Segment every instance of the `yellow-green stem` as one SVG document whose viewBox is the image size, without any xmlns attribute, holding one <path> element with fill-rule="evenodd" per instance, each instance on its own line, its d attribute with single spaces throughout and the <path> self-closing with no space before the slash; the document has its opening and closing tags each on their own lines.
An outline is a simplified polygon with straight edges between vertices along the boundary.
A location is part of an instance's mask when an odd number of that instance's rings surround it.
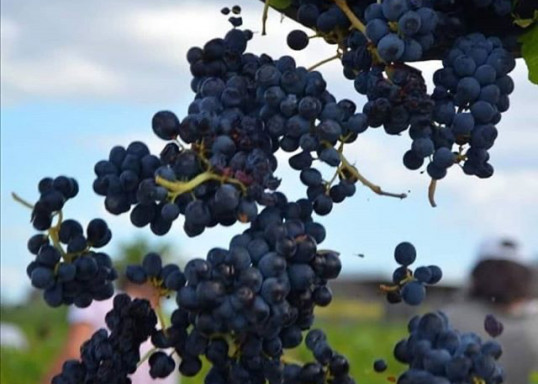
<svg viewBox="0 0 538 384">
<path fill-rule="evenodd" d="M 371 189 L 374 193 L 385 196 L 394 197 L 402 199 L 407 197 L 407 194 L 401 192 L 400 194 L 383 191 L 381 187 L 372 183 L 367 179 L 359 172 L 357 168 L 350 164 L 343 154 L 340 154 L 341 160 L 345 168 L 359 181 L 364 185 Z"/>
<path fill-rule="evenodd" d="M 365 34 L 366 29 L 365 25 L 361 22 L 353 12 L 348 5 L 346 0 L 333 0 L 334 2 L 342 11 L 347 17 L 351 23 L 354 28 L 355 28 L 364 34 Z"/>
<path fill-rule="evenodd" d="M 154 347 L 145 354 L 140 360 L 137 364 L 137 368 L 145 362 L 152 354 L 158 350 L 158 348 Z"/>
<path fill-rule="evenodd" d="M 216 180 L 221 182 L 225 182 L 237 185 L 240 187 L 242 192 L 245 193 L 246 191 L 246 187 L 239 180 L 229 177 L 218 175 L 208 171 L 198 174 L 195 178 L 185 182 L 179 181 L 170 181 L 163 178 L 159 176 L 156 176 L 155 181 L 158 185 L 162 186 L 167 189 L 170 193 L 173 198 L 184 193 L 189 192 L 193 190 L 198 186 L 205 182 L 212 180 Z"/>
<path fill-rule="evenodd" d="M 340 167 L 339 169 L 338 167 L 330 181 L 328 181 L 325 185 L 326 191 L 328 192 L 339 174 Z"/>
<path fill-rule="evenodd" d="M 304 362 L 289 356 L 282 356 L 280 359 L 280 361 L 284 363 L 291 364 L 304 365 Z"/>
<path fill-rule="evenodd" d="M 312 71 L 317 68 L 327 63 L 340 58 L 342 54 L 338 53 L 335 55 L 320 61 L 306 69 L 309 71 Z"/>
<path fill-rule="evenodd" d="M 72 262 L 73 256 L 65 252 L 59 240 L 59 232 L 63 219 L 63 214 L 61 210 L 58 213 L 58 219 L 56 225 L 51 227 L 48 231 L 48 234 L 53 243 L 54 247 L 61 253 L 63 259 L 68 262 Z"/>
<path fill-rule="evenodd" d="M 157 305 L 155 309 L 154 310 L 156 314 L 160 325 L 164 333 L 167 327 L 167 326 L 164 315 L 162 311 L 162 309 L 160 305 Z"/>
<path fill-rule="evenodd" d="M 34 205 L 28 202 L 16 194 L 17 193 L 12 192 L 11 194 L 13 199 L 24 206 L 30 209 L 34 209 Z"/>
</svg>

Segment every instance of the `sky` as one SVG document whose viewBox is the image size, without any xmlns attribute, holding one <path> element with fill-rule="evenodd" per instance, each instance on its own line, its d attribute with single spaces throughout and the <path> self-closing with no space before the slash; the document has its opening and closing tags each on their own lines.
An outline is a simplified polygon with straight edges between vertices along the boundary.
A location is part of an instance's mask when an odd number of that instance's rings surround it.
<svg viewBox="0 0 538 384">
<path fill-rule="evenodd" d="M 113 232 L 113 240 L 105 249 L 113 257 L 120 245 L 136 237 L 143 237 L 156 246 L 164 242 L 173 244 L 174 256 L 180 258 L 203 257 L 211 247 L 226 247 L 231 237 L 247 228 L 240 225 L 210 229 L 192 240 L 182 232 L 182 223 L 179 219 L 165 237 L 154 237 L 148 228 L 136 229 L 130 225 L 128 215 L 112 216 L 105 211 L 102 198 L 92 193 L 93 165 L 106 157 L 114 145 L 126 145 L 135 140 L 145 141 L 156 155 L 165 144 L 151 133 L 151 117 L 159 110 L 170 109 L 183 118 L 193 97 L 190 87 L 190 75 L 185 55 L 189 47 L 202 44 L 211 38 L 224 36 L 230 25 L 219 12 L 222 2 L 120 0 L 116 1 L 68 2 L 60 0 L 6 0 L 1 5 L 1 295 L 4 302 L 19 302 L 29 293 L 30 285 L 24 269 L 33 258 L 26 249 L 26 240 L 35 233 L 30 224 L 30 211 L 12 200 L 11 191 L 31 201 L 38 200 L 37 183 L 44 176 L 70 175 L 78 179 L 81 189 L 78 197 L 67 204 L 63 214 L 84 224 L 96 216 L 106 219 Z M 512 75 L 517 86 L 510 98 L 511 107 L 498 126 L 499 138 L 490 153 L 495 172 L 492 178 L 484 180 L 466 176 L 455 166 L 437 186 L 437 208 L 430 207 L 427 198 L 427 175 L 405 169 L 400 159 L 411 144 L 408 135 L 389 136 L 379 129 L 370 129 L 346 150 L 346 156 L 366 177 L 391 192 L 410 192 L 405 200 L 378 196 L 360 185 L 354 197 L 336 206 L 330 215 L 318 219 L 327 229 L 327 240 L 319 247 L 340 251 L 343 264 L 343 276 L 388 276 L 396 266 L 393 257 L 393 249 L 400 241 L 411 241 L 418 249 L 417 265 L 437 264 L 444 269 L 446 283 L 462 283 L 476 259 L 477 247 L 485 237 L 509 236 L 519 241 L 528 258 L 538 258 L 538 118 L 537 110 L 538 87 L 528 82 L 525 64 L 519 59 Z M 269 13 L 268 36 L 260 36 L 262 2 L 240 0 L 245 26 L 256 32 L 248 50 L 258 54 L 264 52 L 276 57 L 291 53 L 300 65 L 309 66 L 334 54 L 335 48 L 315 38 L 303 52 L 293 52 L 285 45 L 286 33 L 301 26 L 275 12 Z M 340 63 L 333 62 L 320 67 L 335 97 L 352 99 L 360 109 L 366 100 L 354 91 L 352 82 L 342 77 Z M 291 200 L 302 197 L 305 191 L 298 187 L 298 175 L 287 169 L 286 155 L 279 155 L 280 165 L 277 175 L 283 179 L 281 188 Z M 439 62 L 417 64 L 432 88 L 431 77 Z"/>
</svg>

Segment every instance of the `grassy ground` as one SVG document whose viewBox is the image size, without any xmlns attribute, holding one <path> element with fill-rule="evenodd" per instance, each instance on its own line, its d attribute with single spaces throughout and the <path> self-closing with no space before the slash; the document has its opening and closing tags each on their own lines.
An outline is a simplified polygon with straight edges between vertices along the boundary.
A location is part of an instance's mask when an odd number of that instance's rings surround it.
<svg viewBox="0 0 538 384">
<path fill-rule="evenodd" d="M 331 311 L 321 311 L 315 326 L 326 330 L 331 347 L 350 358 L 353 376 L 360 384 L 386 384 L 388 376 L 397 375 L 403 367 L 391 358 L 393 344 L 406 334 L 404 322 L 388 323 L 379 320 L 380 309 L 373 306 L 336 302 Z M 18 324 L 28 337 L 30 348 L 25 351 L 18 351 L 2 348 L 1 357 L 0 382 L 7 384 L 19 384 L 38 383 L 41 376 L 55 356 L 66 337 L 65 309 L 51 309 L 39 304 L 16 308 L 2 308 L 1 313 L 2 321 Z M 312 361 L 314 357 L 303 346 L 286 354 L 287 360 Z M 371 366 L 376 358 L 385 358 L 390 366 L 385 374 L 374 373 Z M 194 384 L 203 383 L 202 374 L 197 377 L 182 379 L 182 384 Z"/>
<path fill-rule="evenodd" d="M 49 308 L 39 302 L 24 307 L 10 308 L 2 307 L 0 311 L 2 322 L 14 323 L 18 325 L 27 337 L 29 346 L 28 350 L 20 351 L 9 348 L 1 348 L 0 353 L 0 383 L 9 384 L 38 383 L 42 374 L 52 361 L 63 344 L 67 333 L 66 308 L 54 309 Z"/>
</svg>

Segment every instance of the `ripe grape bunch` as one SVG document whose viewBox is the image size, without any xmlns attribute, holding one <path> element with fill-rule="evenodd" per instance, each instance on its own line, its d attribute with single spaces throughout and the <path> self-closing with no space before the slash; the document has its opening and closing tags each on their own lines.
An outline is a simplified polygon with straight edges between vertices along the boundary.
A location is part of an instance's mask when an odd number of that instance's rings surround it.
<svg viewBox="0 0 538 384">
<path fill-rule="evenodd" d="M 515 68 L 515 60 L 510 51 L 515 49 L 512 36 L 486 36 L 472 24 L 468 15 L 490 6 L 494 11 L 491 19 L 501 24 L 511 12 L 510 1 L 475 1 L 470 2 L 441 0 L 385 0 L 378 2 L 334 0 L 334 2 L 292 1 L 297 20 L 305 26 L 313 29 L 330 43 L 337 45 L 336 59 L 341 59 L 344 76 L 353 81 L 357 92 L 368 97 L 368 102 L 362 107 L 370 128 L 383 127 L 387 134 L 398 135 L 408 130 L 413 145 L 403 156 L 404 166 L 411 170 L 422 169 L 427 158 L 425 170 L 431 178 L 429 197 L 431 204 L 435 206 L 434 194 L 437 182 L 445 177 L 449 168 L 457 163 L 466 174 L 488 179 L 494 172 L 488 151 L 493 146 L 498 133 L 496 126 L 501 120 L 501 114 L 509 109 L 509 95 L 515 87 L 508 74 Z M 433 75 L 435 87 L 430 94 L 421 73 L 409 64 L 429 57 L 442 58 L 443 67 Z M 288 43 L 294 49 L 304 49 L 308 44 L 298 44 L 300 34 L 297 30 L 289 34 Z"/>
<path fill-rule="evenodd" d="M 153 154 L 141 140 L 112 147 L 106 158 L 95 163 L 93 191 L 104 198 L 105 210 L 114 215 L 128 214 L 134 227 L 147 227 L 158 237 L 169 232 L 177 218 L 183 218 L 183 233 L 197 238 L 208 228 L 244 223 L 247 227 L 224 247 L 213 247 L 204 258 L 191 259 L 183 269 L 174 263 L 164 264 L 160 254 L 148 253 L 139 264 L 127 266 L 124 274 L 133 284 L 151 284 L 162 298 L 175 298 L 176 308 L 167 322 L 159 307 L 152 309 L 148 301 L 117 294 L 112 309 L 106 316 L 107 329 L 98 330 L 81 348 L 81 359 L 67 362 L 51 383 L 130 383 L 129 377 L 147 357 L 152 378 L 164 378 L 177 369 L 186 377 L 200 373 L 203 358 L 211 365 L 204 379 L 207 384 L 236 383 L 351 384 L 350 362 L 333 349 L 323 330 L 313 329 L 315 308 L 330 305 L 333 296 L 328 283 L 339 276 L 342 266 L 338 252 L 320 248 L 327 233 L 316 217 L 328 215 L 335 205 L 355 195 L 359 182 L 378 194 L 400 198 L 406 195 L 391 193 L 368 181 L 346 157 L 343 150 L 369 128 L 383 127 L 392 136 L 408 130 L 413 143 L 402 159 L 408 169 L 421 169 L 426 158 L 432 204 L 436 181 L 445 177 L 448 168 L 459 163 L 466 174 L 487 177 L 493 174 L 488 152 L 496 138 L 500 114 L 508 109 L 513 83 L 508 74 L 514 68 L 513 46 L 504 47 L 501 39 L 475 31 L 463 14 L 468 8 L 490 8 L 494 17 L 507 17 L 505 1 L 474 1 L 463 6 L 460 2 L 445 0 L 320 1 L 290 0 L 282 10 L 337 48 L 334 58 L 342 62 L 344 76 L 368 99 L 360 112 L 353 100 L 334 98 L 316 64 L 309 68 L 298 65 L 290 55 L 275 58 L 246 51 L 254 32 L 242 28 L 241 7 L 222 8 L 233 27 L 226 34 L 187 51 L 194 97 L 184 118 L 168 110 L 157 111 L 150 124 L 155 135 L 164 141 L 161 153 Z M 36 257 L 27 267 L 32 286 L 44 290 L 44 299 L 50 306 L 73 305 L 81 307 L 112 297 L 116 272 L 108 255 L 97 250 L 111 240 L 111 232 L 103 219 L 93 219 L 84 231 L 79 221 L 63 218 L 64 203 L 78 194 L 78 184 L 72 177 L 60 176 L 39 181 L 39 200 L 33 205 L 14 195 L 15 199 L 32 209 L 31 222 L 40 233 L 29 238 L 28 249 Z M 503 371 L 496 361 L 501 353 L 500 345 L 451 328 L 448 320 L 440 311 L 413 318 L 409 324 L 410 337 L 396 344 L 394 356 L 409 367 L 398 379 L 398 383 L 503 383 Z M 417 255 L 413 244 L 404 241 L 395 248 L 394 257 L 399 266 L 393 273 L 393 285 L 381 285 L 389 302 L 419 305 L 426 297 L 426 287 L 441 281 L 441 269 L 434 265 L 410 269 Z M 298 173 L 305 195 L 292 202 L 281 190 L 276 153 L 280 150 L 289 153 L 289 166 Z M 429 94 L 423 76 L 408 63 L 430 58 L 444 50 L 442 68 L 434 74 L 435 89 Z M 304 364 L 288 360 L 285 351 L 299 346 L 304 341 L 314 359 Z M 293 50 L 306 49 L 310 38 L 303 30 L 292 30 L 286 41 Z M 500 334 L 503 325 L 488 317 L 486 326 L 492 336 Z M 144 358 L 140 357 L 139 345 L 149 338 L 155 348 Z M 392 369 L 381 359 L 374 361 L 374 371 L 380 373 Z M 271 2 L 267 0 L 263 20 Z"/>
<path fill-rule="evenodd" d="M 421 304 L 425 298 L 426 294 L 426 285 L 433 285 L 438 283 L 442 277 L 442 271 L 437 265 L 423 266 L 417 267 L 414 272 L 408 268 L 416 260 L 416 251 L 414 246 L 408 242 L 401 242 L 395 249 L 394 256 L 397 263 L 402 265 L 394 270 L 392 278 L 394 285 L 389 286 L 385 285 L 381 285 L 381 290 L 385 292 L 388 303 L 397 303 L 403 301 L 407 304 L 415 306 Z"/>
</svg>

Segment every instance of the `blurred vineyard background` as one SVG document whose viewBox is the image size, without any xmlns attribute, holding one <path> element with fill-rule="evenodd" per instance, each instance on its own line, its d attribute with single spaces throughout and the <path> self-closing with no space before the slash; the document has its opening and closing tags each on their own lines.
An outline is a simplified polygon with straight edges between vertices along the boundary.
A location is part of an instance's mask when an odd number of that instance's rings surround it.
<svg viewBox="0 0 538 384">
<path fill-rule="evenodd" d="M 397 376 L 404 370 L 404 366 L 394 360 L 392 354 L 394 344 L 406 335 L 407 319 L 417 312 L 413 307 L 398 305 L 388 305 L 378 290 L 378 285 L 382 278 L 368 280 L 343 278 L 333 283 L 332 287 L 336 298 L 328 308 L 317 308 L 314 328 L 321 328 L 326 331 L 331 346 L 350 360 L 352 375 L 358 384 L 381 384 L 394 383 Z M 29 296 L 28 302 L 13 306 L 2 306 L 0 312 L 2 324 L 16 325 L 25 337 L 27 344 L 17 348 L 2 345 L 0 359 L 0 384 L 20 384 L 39 383 L 43 375 L 52 364 L 66 340 L 68 326 L 67 321 L 67 307 L 53 309 L 46 306 L 37 292 Z M 426 303 L 417 310 L 423 313 L 443 305 L 457 297 L 459 288 L 445 285 L 431 288 L 428 292 Z M 303 343 L 300 348 L 286 353 L 285 358 L 289 361 L 309 362 L 314 359 Z M 374 372 L 372 366 L 374 361 L 379 358 L 384 358 L 388 364 L 388 370 L 382 374 Z M 203 384 L 204 371 L 194 378 L 181 378 L 181 384 Z M 538 384 L 538 373 L 531 380 L 530 384 Z"/>
<path fill-rule="evenodd" d="M 346 300 L 340 300 L 333 303 L 329 309 L 319 310 L 316 325 L 326 330 L 331 344 L 334 348 L 348 357 L 352 362 L 353 377 L 360 383 L 380 384 L 389 382 L 389 377 L 397 375 L 403 367 L 391 358 L 393 344 L 405 334 L 405 321 L 398 319 L 394 321 L 384 319 L 382 305 Z M 52 309 L 42 304 L 41 300 L 37 299 L 26 304 L 12 307 L 2 307 L 1 314 L 2 322 L 18 325 L 28 340 L 26 348 L 18 349 L 10 347 L 2 347 L 0 380 L 2 384 L 20 384 L 39 383 L 41 377 L 57 355 L 66 338 L 67 332 L 66 308 Z M 312 361 L 312 355 L 302 346 L 297 350 L 285 355 L 291 361 Z M 382 374 L 374 373 L 371 366 L 374 360 L 381 357 L 386 358 L 389 365 L 388 371 Z M 203 383 L 203 374 L 193 378 L 183 378 L 181 382 L 185 384 L 194 384 Z"/>
<path fill-rule="evenodd" d="M 417 308 L 405 305 L 389 305 L 378 287 L 380 283 L 386 283 L 390 277 L 381 275 L 377 276 L 344 275 L 329 283 L 335 299 L 327 308 L 316 308 L 316 321 L 313 328 L 321 328 L 326 332 L 331 346 L 350 360 L 352 376 L 358 384 L 381 384 L 394 383 L 397 376 L 404 370 L 404 366 L 393 359 L 392 354 L 394 344 L 407 335 L 407 322 L 414 314 L 423 313 L 443 307 L 459 297 L 462 292 L 462 286 L 445 284 L 430 287 L 424 304 Z M 3 300 L 0 312 L 0 316 L 2 328 L 0 364 L 0 384 L 40 384 L 44 374 L 55 360 L 66 341 L 68 328 L 66 306 L 54 309 L 44 305 L 40 292 L 34 290 L 29 292 L 26 300 L 15 305 L 6 305 Z M 171 251 L 174 247 L 165 242 L 155 246 L 143 238 L 139 238 L 120 244 L 118 254 L 122 256 L 115 258 L 116 268 L 121 271 L 129 264 L 135 264 L 150 250 L 158 251 L 168 263 L 172 258 Z M 299 349 L 286 352 L 285 359 L 291 362 L 304 362 L 313 361 L 313 357 L 303 344 Z M 24 342 L 16 347 L 9 345 L 6 328 L 17 329 Z M 383 373 L 373 372 L 373 362 L 379 358 L 386 359 L 389 369 Z M 202 384 L 205 371 L 193 378 L 181 378 L 181 384 Z M 180 257 L 176 262 L 183 268 L 187 260 Z M 163 302 L 164 307 L 173 310 L 174 303 Z M 538 374 L 532 379 L 531 384 L 538 384 Z M 534 294 L 538 298 L 538 286 Z"/>
</svg>

